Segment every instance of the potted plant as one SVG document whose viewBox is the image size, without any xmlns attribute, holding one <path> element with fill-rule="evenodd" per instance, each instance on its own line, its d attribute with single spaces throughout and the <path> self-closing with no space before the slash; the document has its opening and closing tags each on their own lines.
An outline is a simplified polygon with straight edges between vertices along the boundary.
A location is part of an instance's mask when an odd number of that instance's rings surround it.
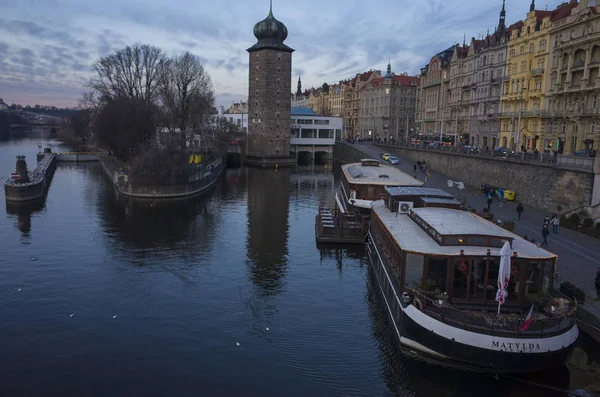
<svg viewBox="0 0 600 397">
<path fill-rule="evenodd" d="M 575 299 L 580 303 L 583 303 L 585 300 L 585 293 L 578 287 L 571 283 L 567 281 L 560 284 L 560 291 L 564 294 L 570 298 Z"/>
</svg>

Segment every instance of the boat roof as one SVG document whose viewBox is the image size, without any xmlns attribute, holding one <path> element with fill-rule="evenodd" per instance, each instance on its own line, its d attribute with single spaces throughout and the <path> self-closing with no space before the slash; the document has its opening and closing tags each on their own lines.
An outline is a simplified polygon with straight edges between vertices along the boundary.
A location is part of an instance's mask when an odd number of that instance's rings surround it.
<svg viewBox="0 0 600 397">
<path fill-rule="evenodd" d="M 390 186 L 412 186 L 419 187 L 425 183 L 402 171 L 397 168 L 381 164 L 378 166 L 366 166 L 361 163 L 346 164 L 341 167 L 344 174 L 351 184 L 364 184 Z M 378 160 L 367 160 L 374 161 L 378 162 Z"/>
<path fill-rule="evenodd" d="M 556 255 L 474 214 L 456 209 L 430 207 L 428 208 L 416 208 L 411 211 L 426 222 L 440 234 L 449 235 L 472 235 L 495 236 L 512 239 L 512 249 L 522 258 L 544 260 L 555 259 Z M 486 256 L 488 248 L 491 256 L 500 256 L 501 247 L 485 246 L 441 245 L 435 240 L 418 224 L 408 215 L 391 212 L 386 206 L 382 199 L 371 204 L 373 211 L 380 219 L 403 251 L 421 254 L 443 256 L 461 256 L 462 249 L 465 256 Z"/>
<path fill-rule="evenodd" d="M 424 198 L 430 196 L 432 197 L 454 199 L 453 195 L 443 190 L 434 188 L 426 188 L 418 186 L 405 186 L 395 187 L 386 187 L 385 190 L 388 194 L 394 197 L 401 196 L 418 196 Z"/>
<path fill-rule="evenodd" d="M 421 200 L 426 204 L 437 204 L 462 205 L 460 204 L 462 203 L 457 200 L 453 199 L 442 198 L 432 197 L 420 197 Z"/>
</svg>

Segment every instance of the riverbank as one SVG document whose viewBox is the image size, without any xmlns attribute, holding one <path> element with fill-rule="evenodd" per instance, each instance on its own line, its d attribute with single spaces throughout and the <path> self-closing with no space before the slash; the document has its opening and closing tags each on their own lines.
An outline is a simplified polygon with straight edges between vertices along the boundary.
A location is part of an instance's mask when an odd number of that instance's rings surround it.
<svg viewBox="0 0 600 397">
<path fill-rule="evenodd" d="M 56 155 L 48 153 L 40 157 L 35 169 L 27 172 L 28 178 L 28 182 L 21 182 L 20 179 L 7 178 L 4 182 L 5 197 L 6 201 L 19 202 L 31 201 L 43 197 L 46 193 L 56 168 Z"/>
<path fill-rule="evenodd" d="M 194 166 L 194 172 L 190 177 L 190 182 L 184 185 L 146 186 L 140 186 L 130 183 L 128 175 L 126 174 L 124 165 L 117 159 L 112 156 L 102 155 L 97 157 L 105 174 L 110 179 L 118 193 L 128 196 L 137 198 L 168 199 L 184 198 L 201 194 L 207 191 L 217 183 L 225 168 L 225 163 L 222 158 L 219 158 L 207 166 L 198 165 Z"/>
</svg>

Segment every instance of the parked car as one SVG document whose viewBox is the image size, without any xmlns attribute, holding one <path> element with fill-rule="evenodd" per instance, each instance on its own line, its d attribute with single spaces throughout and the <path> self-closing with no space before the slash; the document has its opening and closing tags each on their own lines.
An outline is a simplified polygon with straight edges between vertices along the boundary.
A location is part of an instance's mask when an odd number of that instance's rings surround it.
<svg viewBox="0 0 600 397">
<path fill-rule="evenodd" d="M 399 160 L 395 157 L 392 156 L 391 158 L 390 156 L 388 160 L 390 164 L 395 165 L 399 164 Z"/>
<path fill-rule="evenodd" d="M 495 197 L 497 193 L 496 193 L 498 189 L 499 188 L 489 184 L 482 184 L 481 187 L 481 192 L 486 195 L 488 195 L 488 193 L 491 193 L 492 197 Z"/>
<path fill-rule="evenodd" d="M 462 151 L 463 153 L 472 154 L 476 154 L 480 153 L 480 149 L 477 146 L 473 145 L 466 145 L 462 147 Z"/>
<path fill-rule="evenodd" d="M 492 151 L 492 156 L 494 156 L 509 157 L 510 155 L 514 155 L 515 153 L 514 151 L 506 147 L 498 147 Z"/>
<path fill-rule="evenodd" d="M 584 157 L 590 157 L 591 155 L 591 151 L 589 150 L 578 150 L 573 153 L 573 156 Z"/>
<path fill-rule="evenodd" d="M 381 157 L 382 159 L 387 161 L 391 156 L 389 153 L 381 153 Z"/>
<path fill-rule="evenodd" d="M 427 146 L 428 149 L 440 149 L 440 145 L 439 142 L 429 142 Z"/>
</svg>

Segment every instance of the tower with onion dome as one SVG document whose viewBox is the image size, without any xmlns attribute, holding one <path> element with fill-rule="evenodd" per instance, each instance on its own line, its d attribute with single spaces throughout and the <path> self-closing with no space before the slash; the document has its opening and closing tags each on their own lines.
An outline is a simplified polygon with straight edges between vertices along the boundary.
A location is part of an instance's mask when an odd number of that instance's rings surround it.
<svg viewBox="0 0 600 397">
<path fill-rule="evenodd" d="M 287 27 L 273 16 L 272 3 L 267 18 L 257 23 L 253 31 L 257 41 L 253 46 L 247 49 L 249 55 L 248 131 L 247 163 L 266 167 L 283 166 L 295 164 L 295 157 L 290 154 L 290 103 L 292 59 L 293 49 L 284 44 L 288 34 Z"/>
</svg>

